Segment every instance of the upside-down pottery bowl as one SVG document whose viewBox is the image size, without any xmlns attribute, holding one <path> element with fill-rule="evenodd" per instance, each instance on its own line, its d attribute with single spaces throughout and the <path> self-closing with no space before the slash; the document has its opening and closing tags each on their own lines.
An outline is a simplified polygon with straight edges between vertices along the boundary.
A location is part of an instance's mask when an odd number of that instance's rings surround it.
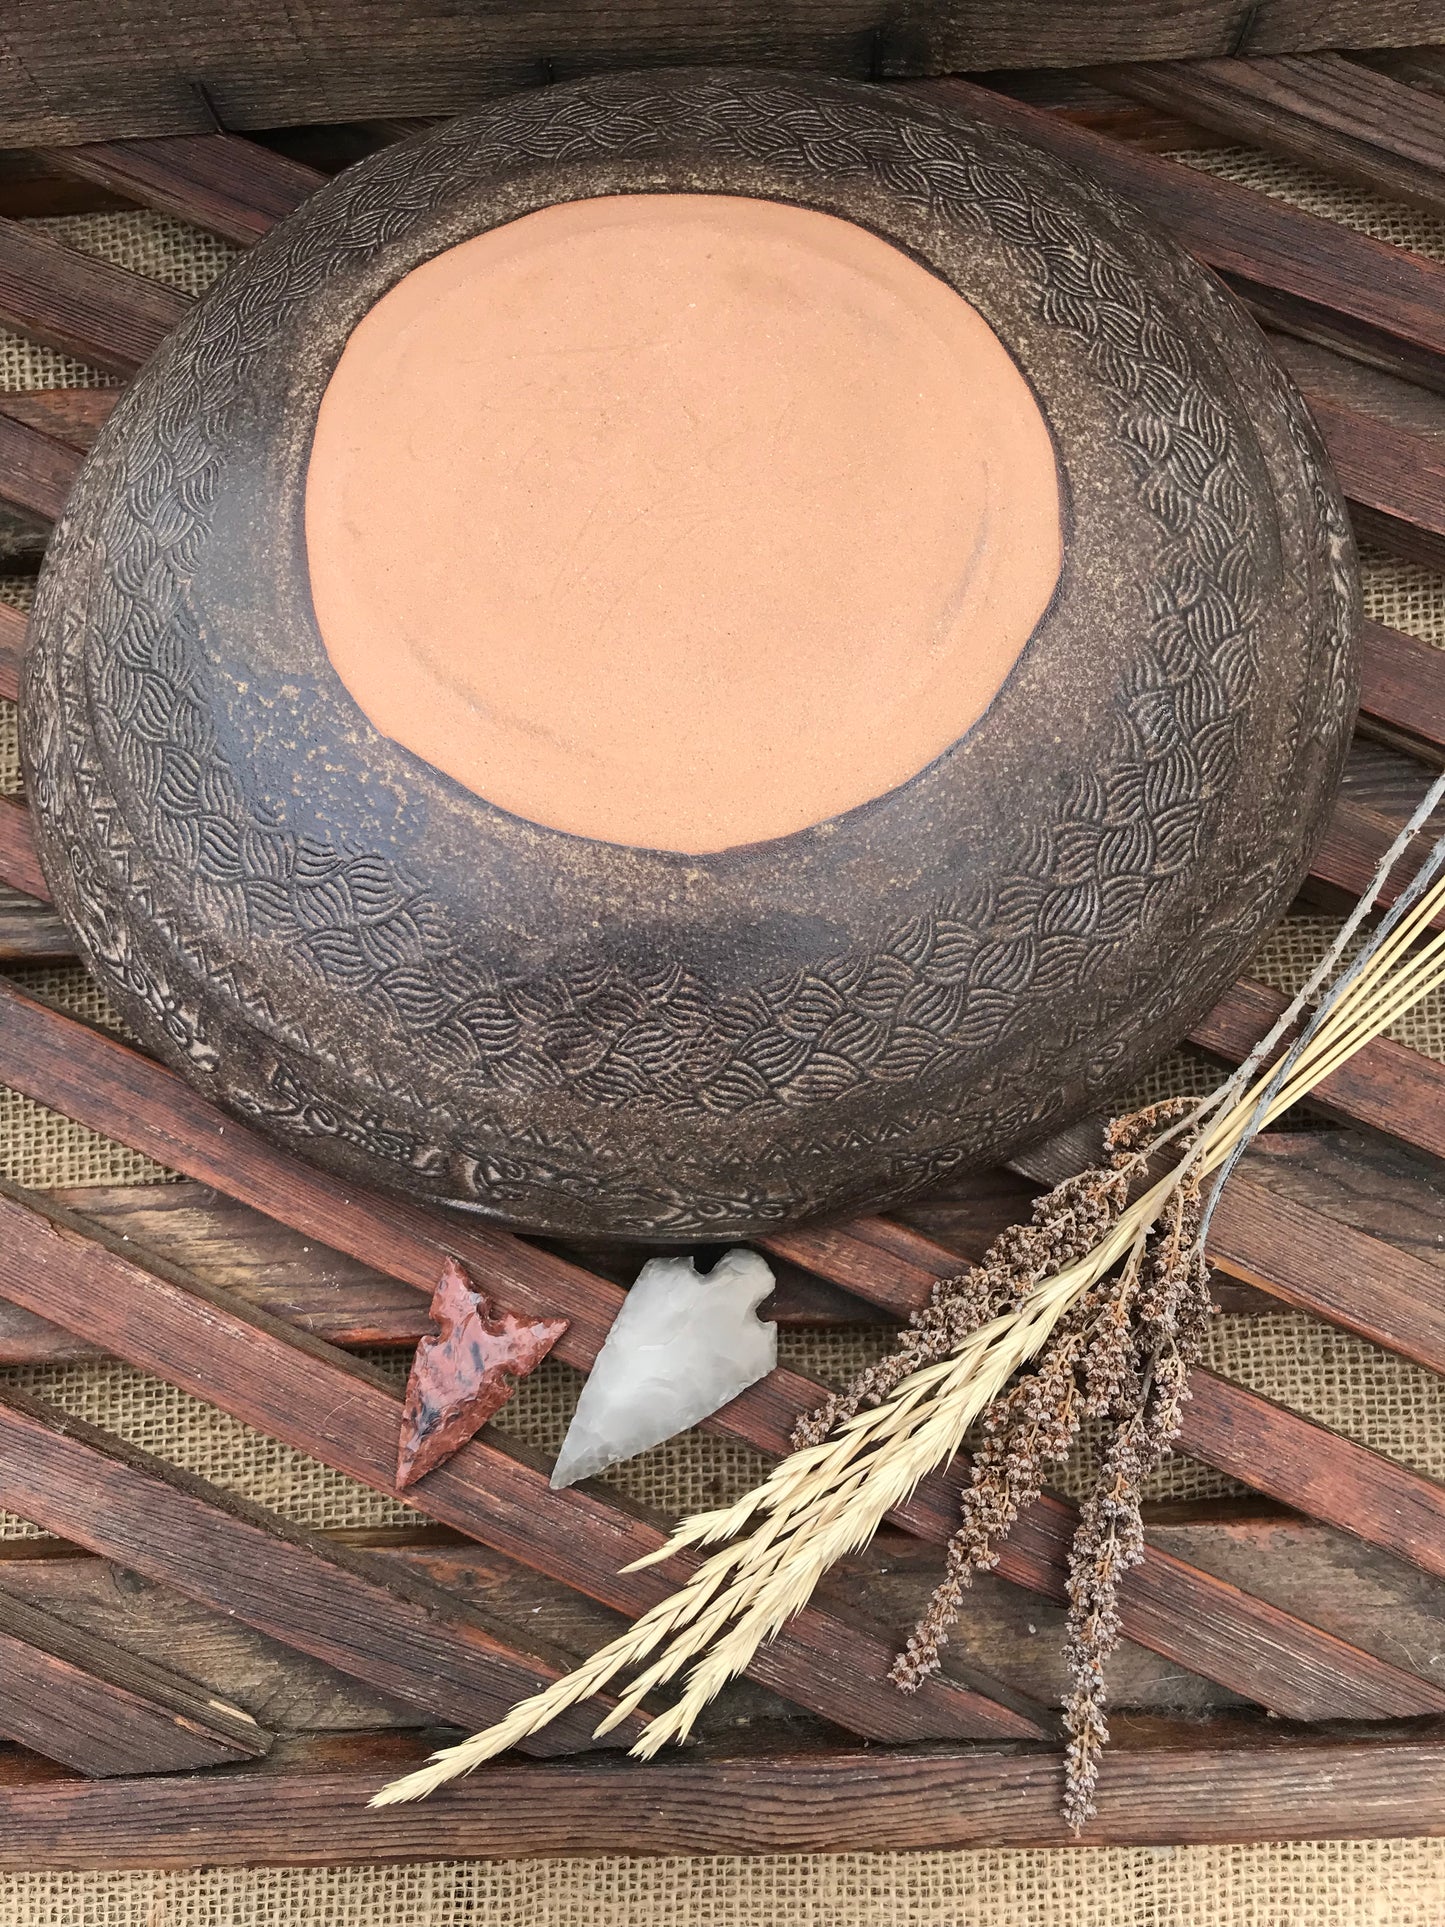
<svg viewBox="0 0 1445 1927">
<path fill-rule="evenodd" d="M 914 96 L 781 74 L 693 71 L 615 77 L 530 92 L 371 157 L 326 187 L 239 262 L 131 387 L 88 459 L 44 569 L 25 678 L 26 765 L 45 873 L 86 957 L 142 1040 L 224 1106 L 337 1172 L 556 1235 L 715 1238 L 886 1204 L 1065 1122 L 1168 1045 L 1210 1004 L 1299 883 L 1338 778 L 1356 693 L 1357 588 L 1343 503 L 1301 401 L 1232 297 L 1113 196 L 1020 141 Z"/>
</svg>

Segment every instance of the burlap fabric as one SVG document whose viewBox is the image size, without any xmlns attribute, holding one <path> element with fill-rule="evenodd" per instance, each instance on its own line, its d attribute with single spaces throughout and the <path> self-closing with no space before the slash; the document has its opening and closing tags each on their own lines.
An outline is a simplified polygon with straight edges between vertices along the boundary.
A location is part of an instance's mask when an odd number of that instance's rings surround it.
<svg viewBox="0 0 1445 1927">
<path fill-rule="evenodd" d="M 1445 1841 L 1400 1840 L 1206 1848 L 767 1857 L 758 1859 L 579 1860 L 146 1875 L 31 1874 L 0 1879 L 0 1927 L 376 1927 L 460 1927 L 460 1923 L 681 1927 L 727 1922 L 796 1927 L 1132 1927 L 1315 1927 L 1436 1927 L 1445 1917 Z M 17 1370 L 2 1375 L 206 1478 L 311 1526 L 377 1526 L 406 1519 L 408 1510 L 145 1376 L 114 1363 Z M 1436 1376 L 1299 1314 L 1219 1318 L 1211 1342 L 1211 1363 L 1231 1376 L 1431 1476 L 1445 1479 L 1445 1387 Z M 146 1159 L 0 1087 L 0 1172 L 30 1186 L 166 1182 L 169 1174 Z M 1178 156 L 1405 247 L 1445 260 L 1445 223 L 1260 154 L 1231 148 Z M 228 245 L 159 214 L 114 213 L 34 223 L 79 247 L 195 294 L 233 257 Z M 711 1504 L 754 1483 L 763 1461 L 746 1447 L 693 1434 L 611 1473 L 618 1487 L 669 1511 Z M 1445 648 L 1445 578 L 1379 554 L 1365 560 L 1366 612 Z M 576 1398 L 578 1375 L 552 1364 L 525 1383 L 499 1423 L 539 1445 L 556 1446 Z M 0 389 L 110 385 L 104 373 L 0 331 Z M 1330 937 L 1330 919 L 1291 917 L 1263 943 L 1252 973 L 1284 990 L 1297 984 Z M 783 1335 L 787 1360 L 823 1378 L 840 1379 L 879 1348 L 882 1332 Z M 100 1022 L 115 1022 L 100 992 L 75 968 L 11 972 L 31 989 Z M 1207 1090 L 1215 1077 L 1205 1059 L 1187 1050 L 1172 1053 L 1131 1096 Z M 1181 1458 L 1157 1475 L 1156 1496 L 1205 1498 L 1235 1489 L 1211 1469 Z M 1401 1024 L 1400 1041 L 1445 1059 L 1445 999 Z M 14 706 L 0 703 L 0 793 L 19 785 Z M 26 606 L 29 582 L 0 577 L 0 600 Z M 0 1514 L 0 1538 L 31 1535 L 27 1522 Z M 379 1352 L 375 1360 L 401 1378 L 406 1356 Z"/>
<path fill-rule="evenodd" d="M 1445 1841 L 1406 1840 L 1219 1847 L 628 1860 L 614 1858 L 295 1870 L 266 1869 L 175 1875 L 28 1875 L 13 1878 L 0 1908 L 5 1927 L 864 1927 L 1230 1927 L 1439 1927 L 1445 1890 Z"/>
</svg>

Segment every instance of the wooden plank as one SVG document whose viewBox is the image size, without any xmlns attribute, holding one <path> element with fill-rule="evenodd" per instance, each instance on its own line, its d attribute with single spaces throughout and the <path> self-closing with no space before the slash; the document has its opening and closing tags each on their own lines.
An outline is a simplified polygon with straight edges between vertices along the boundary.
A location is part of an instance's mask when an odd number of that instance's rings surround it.
<svg viewBox="0 0 1445 1927">
<path fill-rule="evenodd" d="M 1300 388 L 1323 435 L 1349 500 L 1352 519 L 1360 537 L 1433 569 L 1445 558 L 1445 397 L 1323 347 L 1276 333 L 1270 344 Z"/>
<path fill-rule="evenodd" d="M 423 1726 L 425 1716 L 167 1587 L 50 1539 L 27 1539 L 0 1546 L 0 1590 L 101 1634 L 130 1650 L 191 1676 L 216 1695 L 244 1705 L 272 1730 L 333 1732 Z M 1445 1683 L 1438 1631 L 1445 1604 L 1445 1583 L 1382 1551 L 1259 1497 L 1151 1504 L 1145 1514 L 1151 1544 L 1319 1623 L 1347 1641 Z M 564 1585 L 442 1527 L 338 1532 L 345 1545 L 361 1545 L 383 1571 L 412 1572 L 481 1607 L 496 1635 L 523 1646 L 540 1640 L 575 1657 L 594 1650 L 617 1631 L 617 1616 Z M 966 1668 L 982 1668 L 1039 1704 L 1057 1706 L 1067 1690 L 1063 1609 L 992 1574 L 980 1574 L 948 1649 Z M 924 1608 L 939 1572 L 936 1547 L 886 1526 L 868 1548 L 839 1562 L 823 1585 L 821 1600 L 838 1618 L 858 1614 L 902 1637 Z M 1205 1715 L 1242 1707 L 1238 1695 L 1126 1639 L 1110 1663 L 1110 1700 L 1116 1711 Z M 796 1736 L 822 1730 L 754 1682 L 735 1682 L 708 1711 L 699 1735 L 705 1741 L 764 1726 Z"/>
<path fill-rule="evenodd" d="M 1398 828 L 1417 807 L 1432 776 L 1431 759 L 1381 739 L 1379 735 L 1357 731 L 1348 746 L 1339 796 L 1353 807 L 1368 811 Z"/>
<path fill-rule="evenodd" d="M 197 1281 L 141 1269 L 44 1198 L 27 1208 L 14 1188 L 1 1185 L 0 1222 L 14 1233 L 14 1244 L 0 1255 L 0 1292 L 6 1297 L 381 1491 L 393 1491 L 402 1398 L 388 1382 L 360 1363 Z M 624 1574 L 619 1568 L 662 1543 L 663 1532 L 586 1491 L 552 1492 L 543 1471 L 504 1452 L 484 1434 L 408 1492 L 409 1504 L 635 1617 L 676 1584 L 656 1571 Z M 818 1610 L 800 1614 L 750 1669 L 774 1689 L 825 1717 L 875 1738 L 1038 1734 L 1039 1722 L 953 1682 L 941 1679 L 910 1701 L 886 1683 L 891 1644 L 865 1627 L 843 1626 Z M 95 1541 L 56 1518 L 53 1469 L 40 1478 L 41 1492 L 9 1497 L 12 1508 L 47 1507 L 36 1523 L 90 1545 Z"/>
<path fill-rule="evenodd" d="M 1339 799 L 1309 868 L 1311 886 L 1325 885 L 1326 892 L 1352 903 L 1370 887 L 1380 862 L 1401 827 L 1400 821 L 1375 809 L 1343 798 Z M 1389 906 L 1416 871 L 1429 846 L 1422 837 L 1415 848 L 1405 853 L 1377 899 L 1383 908 Z M 1445 927 L 1445 913 L 1432 920 L 1431 929 Z"/>
<path fill-rule="evenodd" d="M 79 1187 L 48 1194 L 66 1209 L 104 1229 L 113 1243 L 124 1243 L 138 1254 L 152 1254 L 331 1344 L 354 1347 L 406 1346 L 434 1329 L 426 1296 L 412 1287 L 302 1235 L 204 1185 L 183 1181 L 164 1185 Z M 0 1363 L 22 1363 L 103 1355 L 101 1348 L 0 1299 Z"/>
<path fill-rule="evenodd" d="M 0 881 L 31 898 L 43 902 L 49 902 L 49 891 L 39 864 L 29 812 L 23 804 L 7 797 L 0 797 Z"/>
<path fill-rule="evenodd" d="M 431 1328 L 426 1299 L 416 1291 L 198 1183 L 182 1181 L 160 1186 L 79 1187 L 50 1194 L 66 1208 L 97 1223 L 138 1254 L 153 1254 L 334 1345 L 408 1345 Z M 1319 1139 L 1272 1133 L 1233 1180 L 1215 1227 L 1216 1294 L 1230 1311 L 1257 1312 L 1281 1297 L 1445 1371 L 1445 1286 L 1436 1265 L 1340 1219 L 1339 1175 L 1332 1165 L 1322 1211 L 1281 1195 L 1256 1179 L 1265 1150 L 1270 1173 L 1290 1146 L 1302 1155 Z M 965 1200 L 957 1183 L 909 1208 L 909 1219 L 924 1235 L 923 1251 L 936 1254 L 940 1245 L 971 1259 L 1006 1225 L 1026 1218 L 1036 1187 L 1006 1173 L 987 1173 Z M 768 1242 L 779 1284 L 766 1309 L 777 1323 L 835 1329 L 878 1322 L 866 1302 L 779 1257 L 793 1248 L 805 1264 L 820 1233 L 810 1231 L 777 1235 Z M 0 1364 L 36 1363 L 99 1355 L 101 1349 L 0 1300 Z M 1043 1181 L 1081 1166 L 1097 1154 L 1097 1131 L 1081 1127 L 1026 1157 Z M 833 1247 L 863 1263 L 873 1260 L 860 1243 L 876 1225 L 895 1239 L 910 1234 L 897 1220 L 861 1219 Z M 1359 1162 L 1358 1147 L 1348 1169 L 1395 1220 L 1405 1207 L 1379 1171 Z M 1431 1196 L 1424 1248 L 1434 1245 L 1438 1202 Z M 1070 1147 L 1048 1163 L 1039 1162 L 1059 1142 Z M 639 1260 L 631 1257 L 621 1271 L 630 1278 Z"/>
<path fill-rule="evenodd" d="M 224 132 L 41 149 L 38 158 L 63 175 L 93 183 L 134 201 L 211 230 L 243 245 L 250 245 L 325 183 L 325 174 L 248 140 Z"/>
<path fill-rule="evenodd" d="M 1206 59 L 1187 62 L 1130 62 L 1099 70 L 1100 83 L 1132 98 L 1182 115 L 1234 140 L 1279 153 L 1386 196 L 1409 202 L 1436 214 L 1445 213 L 1445 102 L 1329 51 L 1302 56 Z"/>
<path fill-rule="evenodd" d="M 1445 97 L 1445 49 L 1423 43 L 1413 47 L 1375 51 L 1366 55 L 1362 63 L 1410 87 Z"/>
<path fill-rule="evenodd" d="M 929 98 L 971 114 L 1045 148 L 1129 198 L 1178 241 L 1251 298 L 1264 297 L 1278 324 L 1337 341 L 1370 358 L 1393 358 L 1437 387 L 1445 383 L 1445 265 L 1349 230 L 1244 187 L 1107 139 L 1052 114 L 957 80 L 920 83 Z"/>
<path fill-rule="evenodd" d="M 73 941 L 57 913 L 43 903 L 22 894 L 0 892 L 0 964 L 70 960 L 75 954 Z"/>
<path fill-rule="evenodd" d="M 113 1436 L 12 1389 L 0 1389 L 0 1495 L 5 1505 L 33 1523 L 231 1615 L 446 1724 L 469 1727 L 494 1721 L 513 1703 L 566 1669 L 543 1655 L 518 1653 L 440 1589 L 374 1570 L 365 1554 L 328 1541 L 216 1489 Z M 589 1746 L 594 1717 L 572 1713 L 524 1749 L 547 1754 Z"/>
<path fill-rule="evenodd" d="M 1150 1545 L 1120 1587 L 1120 1625 L 1124 1635 L 1290 1719 L 1410 1717 L 1438 1713 L 1443 1702 L 1441 1688 L 1348 1643 L 1280 1608 Z M 1060 1603 L 1065 1599 L 1068 1560 L 1077 1518 L 1074 1508 L 1046 1494 L 1021 1514 L 999 1551 L 998 1574 Z M 924 1480 L 911 1500 L 893 1515 L 895 1521 L 922 1537 L 945 1541 L 956 1526 L 966 1464 L 957 1460 L 948 1473 Z"/>
<path fill-rule="evenodd" d="M 1363 624 L 1361 711 L 1436 751 L 1445 747 L 1445 651 L 1371 620 Z"/>
<path fill-rule="evenodd" d="M 424 1738 L 285 1741 L 258 1767 L 176 1780 L 85 1783 L 15 1765 L 0 1780 L 0 1868 L 98 1870 L 115 1866 L 310 1865 L 483 1857 L 936 1850 L 1069 1845 L 1059 1813 L 1059 1757 L 1049 1749 L 1005 1747 L 714 1753 L 662 1757 L 642 1771 L 599 1758 L 541 1765 L 498 1760 L 421 1805 L 368 1810 L 368 1795 L 424 1757 Z M 1265 1729 L 1243 1720 L 1196 1724 L 1119 1720 L 1088 1838 L 1090 1846 L 1418 1836 L 1445 1833 L 1445 1741 L 1437 1729 L 1385 1735 L 1305 1735 Z"/>
<path fill-rule="evenodd" d="M 1380 1547 L 1437 1576 L 1445 1576 L 1445 1487 L 1375 1452 L 1201 1367 L 1191 1373 L 1191 1397 L 1183 1409 L 1180 1449 L 1265 1494 Z"/>
<path fill-rule="evenodd" d="M 0 151 L 0 215 L 28 219 L 117 210 L 125 205 L 117 197 L 83 183 L 59 177 L 49 166 L 35 159 L 32 151 L 12 150 Z"/>
<path fill-rule="evenodd" d="M 0 1594 L 0 1665 L 5 1683 L 0 1699 L 0 1735 L 90 1777 L 184 1772 L 264 1755 L 272 1739 L 247 1712 L 218 1699 L 192 1681 L 8 1595 Z"/>
<path fill-rule="evenodd" d="M 23 654 L 28 617 L 25 612 L 7 603 L 0 603 L 0 698 L 11 701 L 18 701 L 21 659 Z"/>
<path fill-rule="evenodd" d="M 215 121 L 238 130 L 467 111 L 499 93 L 609 68 L 735 62 L 833 72 L 858 77 L 1012 67 L 1064 67 L 1109 61 L 1418 44 L 1445 37 L 1439 0 L 1261 0 L 1242 15 L 1236 0 L 1138 0 L 1126 7 L 1033 6 L 1021 0 L 977 0 L 965 13 L 931 0 L 890 18 L 856 0 L 791 0 L 766 7 L 757 0 L 667 10 L 632 0 L 600 10 L 572 1 L 544 16 L 517 5 L 462 10 L 408 5 L 405 0 L 317 0 L 300 13 L 280 0 L 257 0 L 242 13 L 214 5 L 191 8 L 179 29 L 137 0 L 113 0 L 99 17 L 86 0 L 51 0 L 41 13 L 23 10 L 9 27 L 0 78 L 0 113 L 15 147 L 205 132 Z"/>
<path fill-rule="evenodd" d="M 188 314 L 193 303 L 179 292 L 71 248 L 13 220 L 0 219 L 0 320 L 30 337 L 109 372 L 128 375 L 150 358 L 170 331 Z"/>
<path fill-rule="evenodd" d="M 1357 536 L 1430 569 L 1445 567 L 1445 398 L 1316 346 L 1276 335 L 1271 346 L 1296 380 L 1322 434 L 1350 505 Z"/>
<path fill-rule="evenodd" d="M 332 1344 L 346 1347 L 407 1346 L 434 1329 L 426 1297 L 406 1284 L 315 1241 L 201 1184 L 182 1181 L 159 1185 L 88 1186 L 50 1193 L 66 1208 L 99 1224 L 138 1253 L 151 1253 Z M 877 1322 L 866 1305 L 798 1268 L 778 1263 L 776 1289 L 768 1303 L 768 1317 L 780 1325 L 837 1328 Z M 0 1365 L 66 1360 L 101 1355 L 100 1349 L 0 1299 Z M 629 1254 L 619 1269 L 615 1249 L 609 1259 L 621 1282 L 630 1281 L 642 1260 Z M 0 954 L 3 958 L 3 921 L 0 917 Z"/>
<path fill-rule="evenodd" d="M 40 566 L 49 543 L 52 527 L 48 520 L 0 499 L 0 573 L 18 573 L 33 574 Z"/>
<path fill-rule="evenodd" d="M 1313 1090 L 1310 1102 L 1437 1157 L 1445 1156 L 1445 1066 L 1387 1038 L 1376 1038 Z M 1189 1034 L 1190 1041 L 1228 1061 L 1239 1063 L 1285 1008 L 1285 996 L 1257 982 L 1241 978 Z"/>
<path fill-rule="evenodd" d="M 401 1277 L 419 1269 L 418 1283 L 429 1290 L 440 1250 L 448 1248 L 506 1304 L 578 1316 L 556 1351 L 585 1365 L 621 1300 L 617 1290 L 503 1234 L 466 1226 L 433 1228 L 427 1214 L 343 1187 L 255 1138 L 128 1047 L 0 985 L 0 1077 L 154 1155 Z M 1431 1710 L 1435 1690 L 1183 1563 L 1151 1552 L 1126 1582 L 1123 1615 L 1126 1634 L 1292 1717 L 1363 1717 Z M 623 1524 L 615 1510 L 600 1506 L 585 1521 L 564 1512 L 556 1522 L 557 1543 L 543 1537 L 556 1501 L 540 1475 L 480 1441 L 418 1488 L 428 1513 L 516 1557 L 547 1570 L 634 1614 L 653 1601 L 644 1574 L 619 1576 L 614 1568 L 648 1547 L 646 1535 L 616 1543 Z M 785 1450 L 796 1415 L 818 1403 L 822 1388 L 796 1373 L 777 1371 L 714 1416 L 710 1427 L 777 1454 Z M 1000 1561 L 1003 1575 L 1054 1597 L 1060 1594 L 1075 1514 L 1060 1501 L 1045 1499 L 1034 1507 Z M 956 1518 L 956 1486 L 940 1477 L 926 1482 L 898 1521 L 923 1536 L 946 1542 Z M 303 1442 L 300 1447 L 366 1480 L 353 1431 L 342 1438 Z M 796 1663 L 791 1646 L 808 1616 L 758 1659 L 756 1674 L 797 1700 L 797 1687 L 766 1669 Z M 5 1295 L 69 1328 L 74 1311 L 30 1296 L 42 1283 L 33 1275 Z M 249 1421 L 294 1442 L 295 1405 L 285 1413 L 248 1412 Z M 391 1463 L 395 1417 L 385 1422 L 369 1476 Z M 196 1358 L 164 1364 L 147 1348 L 148 1370 L 195 1372 Z M 151 1348 L 160 1331 L 152 1318 L 125 1343 Z M 177 1378 L 200 1395 L 218 1399 L 216 1385 Z M 451 1489 L 475 1468 L 476 1488 Z M 562 1496 L 592 1508 L 589 1494 Z"/>
<path fill-rule="evenodd" d="M 0 413 L 72 448 L 84 450 L 91 446 L 100 428 L 110 416 L 123 391 L 118 388 L 52 388 L 0 394 Z"/>
<path fill-rule="evenodd" d="M 0 499 L 53 521 L 60 515 L 81 460 L 75 448 L 55 440 L 9 414 L 0 411 Z"/>
</svg>

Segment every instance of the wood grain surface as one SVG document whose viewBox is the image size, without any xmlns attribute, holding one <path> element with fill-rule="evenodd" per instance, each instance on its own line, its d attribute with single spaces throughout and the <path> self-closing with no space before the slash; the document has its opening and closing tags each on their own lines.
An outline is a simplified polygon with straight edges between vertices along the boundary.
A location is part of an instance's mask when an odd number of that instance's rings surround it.
<svg viewBox="0 0 1445 1927">
<path fill-rule="evenodd" d="M 5 1685 L 0 1697 L 0 1734 L 89 1777 L 189 1771 L 264 1755 L 272 1740 L 250 1714 L 215 1697 L 198 1684 L 9 1594 L 0 1593 L 0 1663 Z"/>
<path fill-rule="evenodd" d="M 1123 144 L 1053 114 L 959 80 L 918 83 L 928 97 L 1033 141 L 1124 195 L 1288 332 L 1323 341 L 1438 388 L 1445 384 L 1445 264 L 1408 252 L 1234 183 Z"/>
<path fill-rule="evenodd" d="M 518 1653 L 468 1609 L 426 1582 L 372 1570 L 365 1555 L 275 1517 L 45 1403 L 11 1389 L 0 1391 L 0 1502 L 44 1528 L 216 1608 L 384 1693 L 421 1709 L 435 1721 L 469 1728 L 490 1723 L 566 1668 L 541 1653 Z M 524 1751 L 548 1754 L 589 1746 L 596 1718 L 574 1711 L 524 1745 Z"/>
<path fill-rule="evenodd" d="M 1311 1104 L 1382 1132 L 1437 1158 L 1445 1154 L 1445 1065 L 1383 1036 L 1373 1040 L 1311 1091 Z M 1285 1008 L 1285 997 L 1267 986 L 1242 978 L 1189 1034 L 1191 1042 L 1231 1062 L 1240 1062 Z"/>
<path fill-rule="evenodd" d="M 250 245 L 317 190 L 327 178 L 323 173 L 254 142 L 220 133 L 39 149 L 36 157 L 65 176 L 97 184 L 121 196 L 211 230 L 243 245 Z"/>
<path fill-rule="evenodd" d="M 1266 1494 L 1341 1527 L 1440 1576 L 1445 1576 L 1445 1487 L 1349 1440 L 1252 1391 L 1197 1366 L 1191 1376 L 1192 1397 L 1183 1408 L 1180 1449 Z M 905 1317 L 927 1304 L 936 1279 L 952 1275 L 958 1263 L 952 1251 L 894 1225 L 886 1260 L 868 1230 L 884 1221 L 872 1220 L 849 1252 L 851 1226 L 816 1235 L 798 1234 L 781 1241 L 788 1256 L 857 1291 L 895 1316 Z M 1436 1325 L 1444 1280 L 1432 1272 L 1427 1280 L 1435 1302 L 1435 1319 L 1421 1321 Z M 1380 1254 L 1387 1262 L 1400 1256 L 1386 1248 Z M 1262 1270 L 1255 1275 L 1267 1290 L 1270 1280 Z M 1069 1171 L 1079 1168 L 1077 1161 L 1064 1156 Z"/>
<path fill-rule="evenodd" d="M 0 603 L 0 698 L 14 702 L 18 698 L 21 657 L 23 653 L 27 619 L 24 612 L 8 603 Z"/>
<path fill-rule="evenodd" d="M 605 69 L 718 62 L 811 69 L 863 78 L 1005 67 L 1076 66 L 1094 62 L 1421 44 L 1445 39 L 1445 11 L 1433 0 L 1260 0 L 1242 11 L 1237 0 L 1140 0 L 1128 7 L 1030 6 L 1019 0 L 978 0 L 965 12 L 927 0 L 893 16 L 855 0 L 792 0 L 768 7 L 751 0 L 710 7 L 629 0 L 601 11 L 571 1 L 542 16 L 522 7 L 454 8 L 381 0 L 319 0 L 300 13 L 277 0 L 259 0 L 242 12 L 202 0 L 163 22 L 139 0 L 115 0 L 99 13 L 85 0 L 47 0 L 43 6 L 17 8 L 7 25 L 0 75 L 0 109 L 12 147 L 207 132 L 219 121 L 230 130 L 459 112 L 508 90 Z"/>
<path fill-rule="evenodd" d="M 83 253 L 27 225 L 0 218 L 0 321 L 41 342 L 114 374 L 129 375 L 151 357 L 166 336 L 192 308 L 189 298 L 159 283 Z"/>
<path fill-rule="evenodd" d="M 7 797 L 0 797 L 0 881 L 40 903 L 49 903 L 49 891 L 39 864 L 29 812 L 22 803 Z"/>
<path fill-rule="evenodd" d="M 1137 100 L 1171 111 L 1240 142 L 1274 151 L 1385 196 L 1413 203 L 1432 213 L 1445 213 L 1445 101 L 1334 53 L 1318 52 L 1305 57 L 1230 58 L 1161 63 L 1129 61 L 1099 71 L 1102 83 Z"/>
<path fill-rule="evenodd" d="M 393 1492 L 401 1408 L 400 1393 L 371 1369 L 198 1281 L 143 1270 L 39 1196 L 30 1209 L 6 1186 L 0 1217 L 15 1235 L 8 1252 L 0 1252 L 0 1292 L 30 1310 L 98 1342 L 106 1349 L 383 1492 Z M 633 1574 L 619 1569 L 663 1543 L 659 1525 L 604 1499 L 599 1488 L 552 1492 L 544 1470 L 483 1434 L 407 1493 L 417 1508 L 634 1616 L 671 1591 L 687 1562 Z M 954 1682 L 940 1679 L 909 1700 L 885 1682 L 892 1645 L 865 1625 L 840 1623 L 816 1609 L 803 1612 L 758 1657 L 751 1671 L 781 1694 L 870 1738 L 1038 1734 L 1038 1721 Z M 46 1477 L 36 1497 L 8 1499 L 15 1510 L 54 1504 Z M 45 1516 L 37 1521 L 60 1534 L 90 1540 Z"/>
<path fill-rule="evenodd" d="M 7 1869 L 327 1863 L 527 1855 L 885 1851 L 1069 1844 L 1059 1814 L 1058 1755 L 1036 1748 L 824 1750 L 666 1757 L 640 1769 L 600 1760 L 528 1765 L 497 1761 L 423 1804 L 368 1811 L 367 1796 L 425 1755 L 427 1739 L 393 1735 L 285 1742 L 256 1768 L 178 1779 L 91 1783 L 60 1778 L 18 1761 L 0 1776 L 0 1866 Z M 1093 1845 L 1416 1836 L 1445 1833 L 1445 1739 L 1434 1725 L 1414 1733 L 1308 1735 L 1224 1720 L 1205 1726 L 1120 1719 L 1089 1837 Z"/>
</svg>

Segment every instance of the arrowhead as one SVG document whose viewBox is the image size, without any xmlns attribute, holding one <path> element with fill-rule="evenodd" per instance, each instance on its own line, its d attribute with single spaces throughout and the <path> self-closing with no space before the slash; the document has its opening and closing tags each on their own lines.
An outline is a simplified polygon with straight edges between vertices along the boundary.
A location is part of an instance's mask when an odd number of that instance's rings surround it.
<svg viewBox="0 0 1445 1927">
<path fill-rule="evenodd" d="M 657 1258 L 646 1263 L 616 1316 L 584 1388 L 550 1480 L 554 1489 L 572 1484 L 701 1422 L 771 1370 L 776 1362 L 776 1325 L 758 1320 L 756 1308 L 774 1287 L 773 1273 L 759 1254 L 741 1248 L 727 1251 L 708 1275 L 700 1276 L 690 1258 Z"/>
<path fill-rule="evenodd" d="M 517 1381 L 531 1372 L 567 1329 L 567 1319 L 529 1319 L 494 1311 L 458 1262 L 448 1257 L 432 1299 L 431 1311 L 440 1331 L 419 1341 L 407 1386 L 399 1446 L 396 1485 L 400 1491 L 436 1468 L 472 1437 L 512 1397 Z"/>
</svg>

